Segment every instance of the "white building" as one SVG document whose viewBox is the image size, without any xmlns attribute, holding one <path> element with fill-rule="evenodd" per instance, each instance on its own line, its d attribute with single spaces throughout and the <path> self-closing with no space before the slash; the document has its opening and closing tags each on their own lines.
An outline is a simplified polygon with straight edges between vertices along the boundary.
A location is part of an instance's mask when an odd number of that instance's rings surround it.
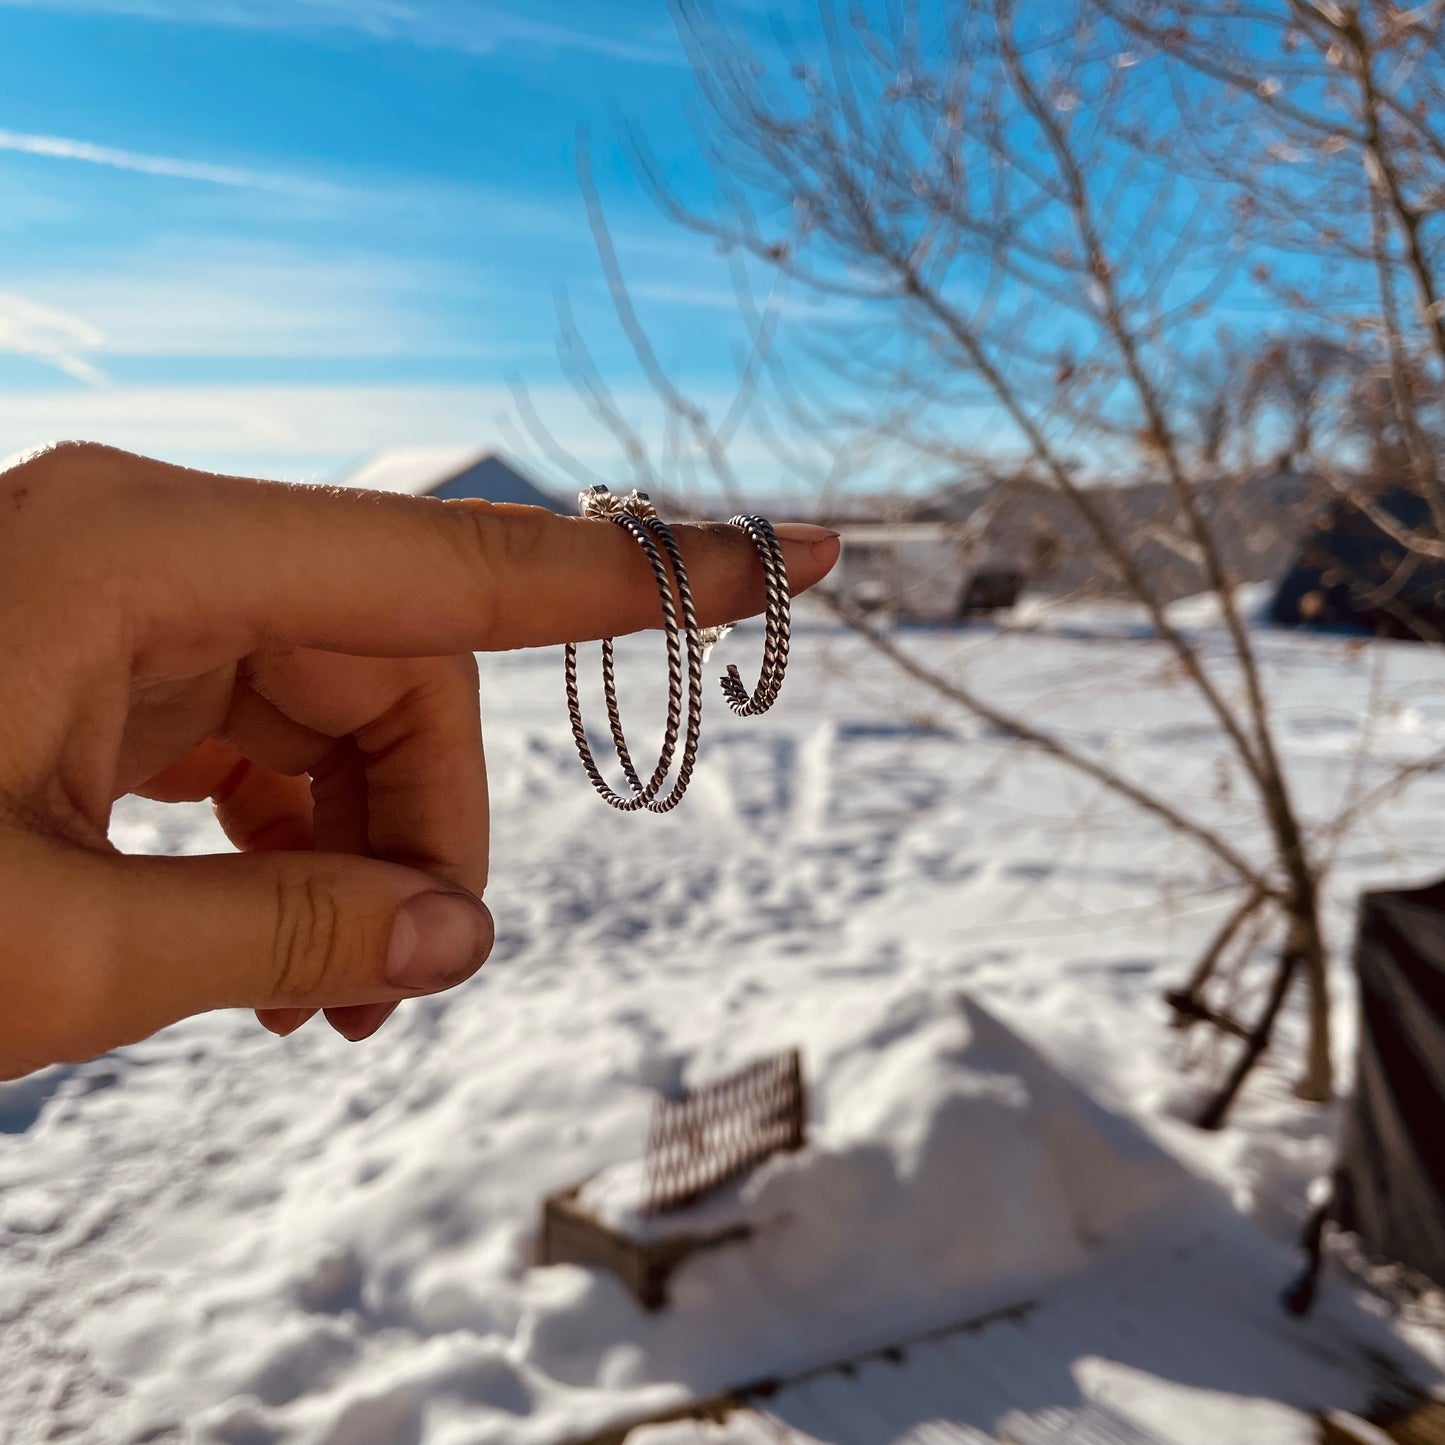
<svg viewBox="0 0 1445 1445">
<path fill-rule="evenodd" d="M 835 584 L 839 592 L 857 607 L 895 619 L 940 622 L 1013 606 L 1023 581 L 1020 569 L 980 546 L 973 529 L 966 523 L 930 521 L 838 521 L 832 523 L 841 534 L 842 548 Z"/>
</svg>

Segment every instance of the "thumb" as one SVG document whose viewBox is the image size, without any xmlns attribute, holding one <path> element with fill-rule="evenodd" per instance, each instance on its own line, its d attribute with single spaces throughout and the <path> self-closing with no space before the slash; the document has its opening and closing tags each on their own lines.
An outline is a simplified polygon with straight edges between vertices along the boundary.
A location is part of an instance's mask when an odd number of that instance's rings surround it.
<svg viewBox="0 0 1445 1445">
<path fill-rule="evenodd" d="M 84 1058 L 137 1039 L 185 1016 L 216 1008 L 337 1007 L 394 1001 L 451 988 L 480 969 L 495 939 L 492 918 L 480 899 L 424 872 L 352 855 L 304 852 L 174 858 L 101 854 L 36 840 L 40 851 L 52 855 L 33 871 L 40 888 L 17 894 L 33 907 L 66 913 L 55 928 L 36 918 L 18 931 L 43 946 L 55 963 L 38 969 L 31 951 L 18 1027 L 33 1037 L 9 1040 L 0 1021 L 0 1078 L 18 1053 L 23 1070 L 62 1059 Z M 0 984 L 21 973 L 12 939 L 0 941 Z M 56 865 L 64 854 L 65 886 Z"/>
</svg>

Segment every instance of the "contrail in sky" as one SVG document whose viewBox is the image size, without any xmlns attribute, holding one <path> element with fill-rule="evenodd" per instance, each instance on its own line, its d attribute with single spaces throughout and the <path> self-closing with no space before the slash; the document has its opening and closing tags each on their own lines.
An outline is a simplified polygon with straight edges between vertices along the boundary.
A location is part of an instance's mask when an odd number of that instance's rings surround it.
<svg viewBox="0 0 1445 1445">
<path fill-rule="evenodd" d="M 145 154 L 73 139 L 33 134 L 0 129 L 0 150 L 100 165 L 145 174 L 237 188 L 258 189 L 315 196 L 335 193 L 335 188 L 294 177 L 236 167 Z"/>
</svg>

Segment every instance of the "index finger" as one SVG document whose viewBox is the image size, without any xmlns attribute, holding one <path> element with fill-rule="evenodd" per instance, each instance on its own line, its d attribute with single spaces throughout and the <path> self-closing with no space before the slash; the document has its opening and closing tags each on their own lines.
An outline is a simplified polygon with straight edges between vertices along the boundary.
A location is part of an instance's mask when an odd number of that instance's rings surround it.
<svg viewBox="0 0 1445 1445">
<path fill-rule="evenodd" d="M 429 656 L 590 640 L 660 625 L 662 607 L 650 567 L 636 541 L 612 522 L 561 516 L 539 508 L 471 501 L 457 502 L 229 477 L 194 471 L 104 448 L 80 447 L 24 464 L 55 466 L 62 455 L 72 472 L 61 484 L 84 497 L 84 524 L 104 537 L 108 555 L 124 555 L 129 602 L 150 603 L 155 624 L 174 636 L 179 600 L 183 598 L 187 627 L 222 633 L 243 627 L 253 639 L 280 638 L 294 645 L 377 656 Z M 706 626 L 756 614 L 765 606 L 763 574 L 753 542 L 739 528 L 711 524 L 676 526 L 701 622 Z M 777 528 L 794 593 L 819 582 L 838 559 L 837 535 L 802 523 Z"/>
</svg>

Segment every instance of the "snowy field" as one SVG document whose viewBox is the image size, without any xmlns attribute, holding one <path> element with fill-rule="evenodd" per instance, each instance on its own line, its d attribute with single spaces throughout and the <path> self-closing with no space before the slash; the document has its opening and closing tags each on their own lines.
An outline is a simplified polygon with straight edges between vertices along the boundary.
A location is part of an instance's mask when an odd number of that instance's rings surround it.
<svg viewBox="0 0 1445 1445">
<path fill-rule="evenodd" d="M 406 1005 L 374 1040 L 351 1047 L 316 1022 L 280 1042 L 242 1015 L 208 1015 L 96 1063 L 0 1086 L 0 1440 L 110 1445 L 476 1445 L 560 1440 L 777 1370 L 798 1370 L 1028 1296 L 1056 1294 L 1086 1320 L 1112 1279 L 1178 1301 L 1206 1275 L 1270 1332 L 1308 1182 L 1329 1165 L 1336 1115 L 1292 1100 L 1297 1013 L 1221 1135 L 1201 1136 L 1182 1120 L 1218 1075 L 1166 1028 L 1160 991 L 1181 981 L 1235 897 L 1212 861 L 1089 783 L 1017 750 L 898 676 L 861 644 L 805 616 L 782 701 L 765 719 L 740 721 L 712 703 L 688 800 L 668 818 L 617 816 L 591 793 L 571 748 L 555 651 L 481 659 L 494 808 L 495 953 L 480 977 L 454 995 Z M 645 1317 L 608 1277 L 530 1264 L 541 1195 L 640 1152 L 654 1089 L 801 1045 L 813 1102 L 813 1148 L 755 1178 L 740 1203 L 777 1232 L 686 1266 L 667 1314 Z M 1248 801 L 1226 776 L 1217 739 L 1160 648 L 1107 610 L 1043 615 L 1034 631 L 906 634 L 907 645 L 1202 813 L 1247 851 L 1262 847 Z M 1438 650 L 1264 633 L 1259 640 L 1301 809 L 1316 820 L 1400 762 L 1445 749 L 1445 659 Z M 1085 1350 L 1166 1441 L 1298 1440 L 1297 1417 L 1242 1391 L 1216 1361 L 1247 1352 L 1228 1309 L 1188 1313 L 1210 1367 L 1171 1382 L 1166 1354 L 1147 1366 L 1084 1336 Z M 1344 840 L 1328 883 L 1341 1061 L 1353 1050 L 1347 947 L 1358 890 L 1445 872 L 1445 780 L 1427 777 Z M 1358 1385 L 1340 1340 L 1381 1341 L 1383 1329 L 1335 1275 L 1313 1337 L 1316 1369 L 1278 1380 L 1283 1399 L 1341 1405 Z M 226 847 L 206 808 L 118 807 L 112 836 L 129 851 L 208 852 Z M 648 637 L 622 647 L 620 668 L 640 742 L 662 645 Z M 1177 1228 L 1214 1250 L 1172 1279 L 1137 1258 Z M 743 630 L 726 651 L 749 672 L 757 635 Z"/>
</svg>

